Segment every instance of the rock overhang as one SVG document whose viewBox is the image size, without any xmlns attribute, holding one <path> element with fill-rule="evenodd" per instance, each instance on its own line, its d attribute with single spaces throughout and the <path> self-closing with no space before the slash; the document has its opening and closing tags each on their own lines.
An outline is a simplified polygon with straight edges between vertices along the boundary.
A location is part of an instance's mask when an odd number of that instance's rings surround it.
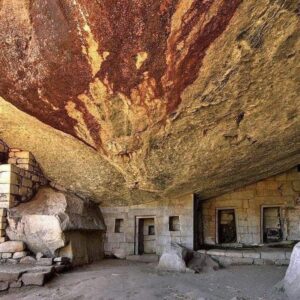
<svg viewBox="0 0 300 300">
<path fill-rule="evenodd" d="M 28 7 L 28 2 L 2 1 L 1 12 L 4 29 L 0 37 L 2 49 L 0 57 L 3 67 L 0 72 L 0 91 L 1 137 L 11 145 L 29 149 L 35 154 L 48 176 L 62 185 L 90 196 L 104 203 L 137 203 L 197 191 L 205 198 L 285 170 L 299 163 L 299 110 L 296 104 L 298 77 L 295 66 L 299 55 L 297 25 L 296 1 L 263 1 L 259 4 L 255 1 L 153 1 L 145 3 L 140 1 L 94 2 L 81 0 L 77 1 L 32 1 Z"/>
</svg>

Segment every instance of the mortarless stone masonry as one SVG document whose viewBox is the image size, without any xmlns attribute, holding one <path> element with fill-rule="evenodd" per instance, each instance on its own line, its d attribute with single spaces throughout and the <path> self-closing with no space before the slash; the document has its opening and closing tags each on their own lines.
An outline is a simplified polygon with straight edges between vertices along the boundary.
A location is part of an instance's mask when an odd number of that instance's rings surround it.
<svg viewBox="0 0 300 300">
<path fill-rule="evenodd" d="M 177 199 L 173 199 L 139 205 L 124 207 L 100 207 L 107 227 L 106 238 L 104 245 L 105 254 L 110 255 L 119 250 L 122 249 L 126 256 L 137 254 L 136 217 L 143 217 L 148 218 L 153 216 L 155 221 L 155 252 L 159 255 L 171 247 L 171 242 L 177 242 L 189 248 L 193 248 L 193 194 L 186 195 Z M 178 231 L 169 231 L 169 216 L 179 216 L 180 228 Z M 123 232 L 119 233 L 115 232 L 115 219 L 123 219 L 124 223 Z"/>
<path fill-rule="evenodd" d="M 296 167 L 289 171 L 269 178 L 233 191 L 217 197 L 203 201 L 203 219 L 205 244 L 216 244 L 216 210 L 224 208 L 234 208 L 236 214 L 237 242 L 244 244 L 258 244 L 262 242 L 261 224 L 262 212 L 262 207 L 275 206 L 280 207 L 283 233 L 283 240 L 295 241 L 300 240 L 300 173 Z"/>
</svg>

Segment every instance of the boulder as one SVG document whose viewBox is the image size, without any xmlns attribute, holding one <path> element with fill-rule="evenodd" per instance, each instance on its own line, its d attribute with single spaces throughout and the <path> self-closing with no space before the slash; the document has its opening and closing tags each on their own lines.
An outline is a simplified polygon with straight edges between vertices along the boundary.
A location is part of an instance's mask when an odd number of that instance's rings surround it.
<svg viewBox="0 0 300 300">
<path fill-rule="evenodd" d="M 159 261 L 158 269 L 163 270 L 169 271 L 186 272 L 193 272 L 197 273 L 210 271 L 213 270 L 218 270 L 220 267 L 219 263 L 215 261 L 208 255 L 193 251 L 173 242 L 171 248 L 171 249 L 163 253 Z"/>
<path fill-rule="evenodd" d="M 213 270 L 218 270 L 220 267 L 219 263 L 215 261 L 208 255 L 193 251 L 192 256 L 188 261 L 187 263 L 187 267 L 192 270 L 193 270 L 197 273 L 203 272 L 207 272 Z"/>
<path fill-rule="evenodd" d="M 12 240 L 20 240 L 25 242 L 30 250 L 34 253 L 40 252 L 44 255 L 51 257 L 56 255 L 60 249 L 68 245 L 70 241 L 68 237 L 70 232 L 78 231 L 85 232 L 103 231 L 105 227 L 99 207 L 90 201 L 81 198 L 75 195 L 57 191 L 49 187 L 45 187 L 40 189 L 30 202 L 24 203 L 10 210 L 8 217 L 8 226 L 6 230 L 8 237 Z"/>
<path fill-rule="evenodd" d="M 8 242 L 1 243 L 0 246 L 0 253 L 11 253 L 24 251 L 26 247 L 23 241 L 6 241 Z M 16 240 L 18 240 L 17 238 Z"/>
<path fill-rule="evenodd" d="M 112 254 L 117 258 L 121 259 L 125 259 L 126 257 L 126 253 L 125 249 L 119 248 L 120 249 L 116 249 L 112 251 Z"/>
<path fill-rule="evenodd" d="M 294 248 L 290 259 L 290 263 L 283 281 L 284 290 L 286 294 L 289 299 L 295 299 L 295 300 L 300 298 L 300 284 L 299 286 L 300 280 L 300 242 L 296 244 Z"/>
<path fill-rule="evenodd" d="M 158 267 L 159 270 L 170 271 L 182 272 L 186 272 L 186 265 L 185 260 L 187 256 L 187 249 L 176 244 L 172 244 L 171 249 L 167 251 L 164 252 L 160 258 L 159 262 Z"/>
</svg>

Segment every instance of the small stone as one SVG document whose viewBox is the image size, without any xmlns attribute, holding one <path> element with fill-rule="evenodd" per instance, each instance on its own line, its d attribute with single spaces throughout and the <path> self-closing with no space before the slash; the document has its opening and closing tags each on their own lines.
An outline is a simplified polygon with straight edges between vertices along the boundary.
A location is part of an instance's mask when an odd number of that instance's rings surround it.
<svg viewBox="0 0 300 300">
<path fill-rule="evenodd" d="M 10 288 L 20 288 L 22 285 L 22 281 L 20 279 L 17 281 L 11 282 L 9 285 Z"/>
<path fill-rule="evenodd" d="M 39 260 L 41 258 L 45 257 L 45 256 L 42 252 L 38 252 L 36 255 L 36 259 Z"/>
<path fill-rule="evenodd" d="M 26 256 L 20 259 L 20 261 L 21 264 L 34 264 L 36 263 L 36 259 L 34 257 L 28 256 Z"/>
<path fill-rule="evenodd" d="M 6 262 L 12 264 L 17 264 L 18 262 L 18 260 L 10 258 L 9 260 L 8 258 Z"/>
<path fill-rule="evenodd" d="M 12 253 L 2 253 L 1 257 L 4 259 L 7 259 L 12 257 Z"/>
<path fill-rule="evenodd" d="M 57 263 L 66 264 L 70 263 L 70 258 L 68 257 L 56 257 L 55 259 L 54 257 L 54 262 Z"/>
<path fill-rule="evenodd" d="M 9 286 L 9 283 L 7 282 L 0 282 L 0 291 L 4 291 L 8 290 Z"/>
<path fill-rule="evenodd" d="M 0 246 L 0 253 L 7 252 L 13 253 L 16 252 L 20 252 L 25 250 L 25 246 L 24 242 L 20 241 L 6 241 L 8 242 L 1 243 Z"/>
<path fill-rule="evenodd" d="M 13 258 L 15 259 L 19 259 L 24 257 L 27 256 L 28 253 L 25 251 L 19 251 L 21 252 L 16 252 L 13 254 Z"/>
<path fill-rule="evenodd" d="M 51 266 L 53 263 L 53 258 L 40 258 L 36 263 L 37 265 L 44 266 Z"/>
</svg>

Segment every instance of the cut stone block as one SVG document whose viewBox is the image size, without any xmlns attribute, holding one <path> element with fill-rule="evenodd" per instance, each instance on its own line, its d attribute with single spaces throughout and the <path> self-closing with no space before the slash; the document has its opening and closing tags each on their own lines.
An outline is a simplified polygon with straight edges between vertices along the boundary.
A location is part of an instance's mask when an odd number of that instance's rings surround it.
<svg viewBox="0 0 300 300">
<path fill-rule="evenodd" d="M 1 255 L 2 259 L 8 259 L 12 257 L 12 253 L 2 253 Z"/>
<path fill-rule="evenodd" d="M 33 156 L 30 152 L 26 151 L 18 151 L 20 152 L 15 152 L 15 156 L 18 158 L 31 159 L 33 159 Z"/>
<path fill-rule="evenodd" d="M 287 258 L 285 256 L 285 252 L 277 251 L 262 251 L 261 254 L 261 258 L 264 259 L 274 260 L 279 259 L 283 259 Z"/>
<path fill-rule="evenodd" d="M 6 209 L 4 208 L 0 208 L 0 215 L 1 217 L 5 217 L 6 215 Z"/>
<path fill-rule="evenodd" d="M 42 266 L 51 266 L 53 263 L 53 258 L 40 258 L 40 259 L 36 261 L 36 264 Z"/>
<path fill-rule="evenodd" d="M 20 262 L 22 264 L 34 264 L 36 263 L 36 259 L 30 256 L 26 256 L 22 258 L 21 257 Z"/>
<path fill-rule="evenodd" d="M 25 242 L 19 241 L 6 241 L 8 242 L 1 243 L 0 246 L 0 253 L 10 252 L 11 253 L 24 251 L 26 247 L 24 243 Z"/>
<path fill-rule="evenodd" d="M 252 258 L 256 259 L 260 258 L 260 254 L 259 252 L 251 251 L 243 251 L 242 253 L 244 258 Z"/>
<path fill-rule="evenodd" d="M 290 261 L 291 260 L 285 259 L 281 260 L 275 260 L 275 265 L 286 266 L 288 266 Z"/>
<path fill-rule="evenodd" d="M 9 286 L 9 283 L 7 282 L 0 282 L 0 291 L 4 291 L 8 290 Z"/>
<path fill-rule="evenodd" d="M 252 258 L 245 258 L 235 257 L 230 258 L 232 259 L 232 264 L 235 265 L 250 265 L 254 263 L 254 259 Z"/>
<path fill-rule="evenodd" d="M 22 285 L 22 281 L 20 279 L 17 281 L 11 282 L 9 285 L 10 288 L 20 288 Z"/>
<path fill-rule="evenodd" d="M 227 256 L 226 251 L 227 250 L 217 249 L 210 249 L 212 250 L 208 250 L 207 253 L 208 255 L 217 256 Z"/>
<path fill-rule="evenodd" d="M 24 257 L 27 256 L 27 252 L 25 251 L 19 251 L 21 252 L 16 252 L 13 254 L 13 258 L 15 259 L 19 259 Z"/>
<path fill-rule="evenodd" d="M 32 285 L 41 286 L 51 277 L 52 273 L 52 271 L 47 271 L 49 272 L 36 272 L 24 273 L 22 276 L 22 281 L 24 285 Z"/>
<path fill-rule="evenodd" d="M 19 278 L 22 272 L 20 271 L 11 271 L 7 270 L 3 271 L 0 270 L 0 282 L 2 281 L 6 282 L 10 282 L 17 281 Z"/>
<path fill-rule="evenodd" d="M 243 252 L 241 251 L 227 250 L 225 255 L 228 257 L 237 257 L 242 258 L 243 256 Z"/>
</svg>

